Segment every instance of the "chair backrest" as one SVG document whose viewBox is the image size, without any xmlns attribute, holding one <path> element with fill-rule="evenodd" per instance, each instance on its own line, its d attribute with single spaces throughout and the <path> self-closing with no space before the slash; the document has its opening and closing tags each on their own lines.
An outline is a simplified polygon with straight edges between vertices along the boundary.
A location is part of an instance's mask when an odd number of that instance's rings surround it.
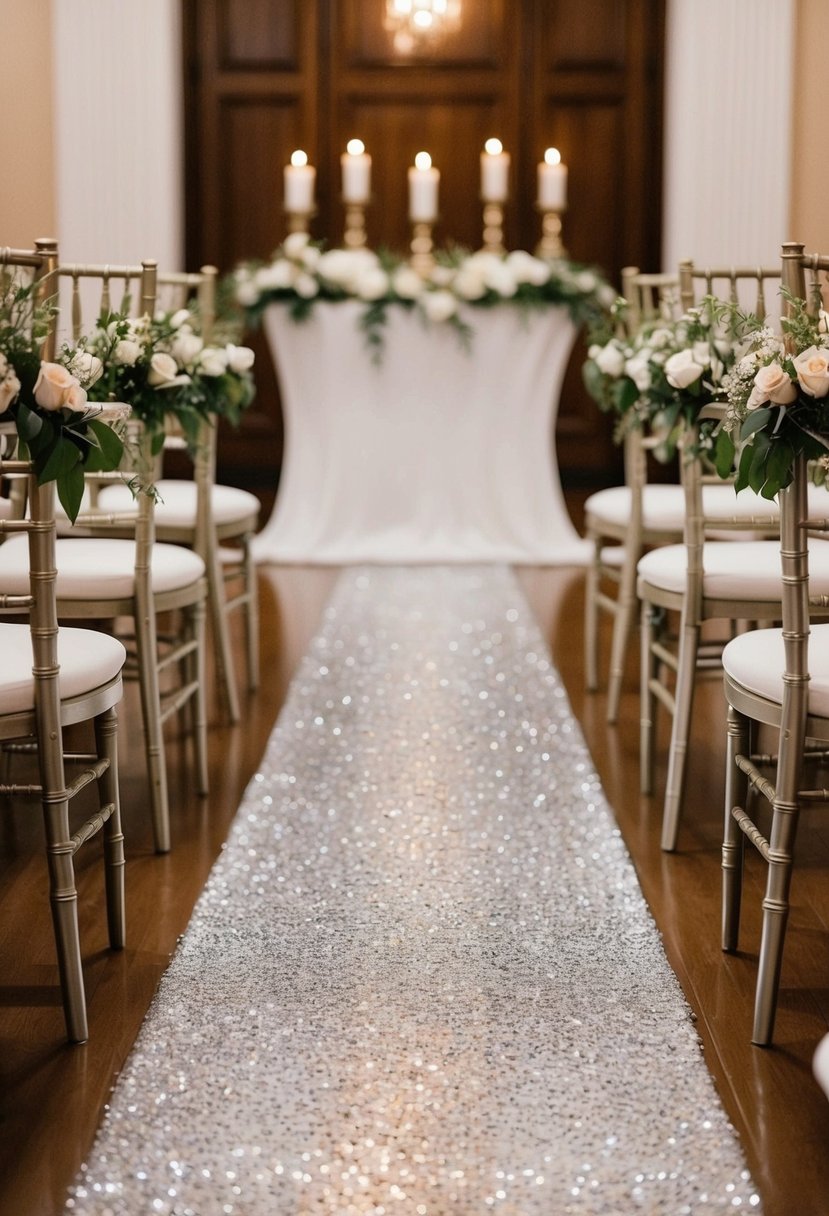
<svg viewBox="0 0 829 1216">
<path fill-rule="evenodd" d="M 643 324 L 660 320 L 670 321 L 678 317 L 680 300 L 679 279 L 676 274 L 659 272 L 641 272 L 638 267 L 628 266 L 621 271 L 622 291 L 626 304 L 626 327 L 629 334 L 634 334 Z"/>
<path fill-rule="evenodd" d="M 770 313 L 770 294 L 778 295 L 782 273 L 779 267 L 738 268 L 734 267 L 712 268 L 697 267 L 691 259 L 684 259 L 679 265 L 680 302 L 683 311 L 693 308 L 703 297 L 709 295 L 738 306 L 763 321 Z"/>
</svg>

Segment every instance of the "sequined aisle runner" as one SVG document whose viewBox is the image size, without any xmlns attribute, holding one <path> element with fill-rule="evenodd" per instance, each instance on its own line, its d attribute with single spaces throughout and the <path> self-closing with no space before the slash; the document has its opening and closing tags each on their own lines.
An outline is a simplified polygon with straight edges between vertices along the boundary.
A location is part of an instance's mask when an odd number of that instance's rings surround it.
<svg viewBox="0 0 829 1216">
<path fill-rule="evenodd" d="M 231 834 L 156 998 L 69 1207 L 76 1213 L 280 1216 L 311 1213 L 428 1216 L 603 1214 L 759 1211 L 759 1201 L 706 1069 L 682 994 L 667 961 L 560 681 L 520 592 L 508 570 L 456 568 L 346 570 L 295 682 Z"/>
</svg>

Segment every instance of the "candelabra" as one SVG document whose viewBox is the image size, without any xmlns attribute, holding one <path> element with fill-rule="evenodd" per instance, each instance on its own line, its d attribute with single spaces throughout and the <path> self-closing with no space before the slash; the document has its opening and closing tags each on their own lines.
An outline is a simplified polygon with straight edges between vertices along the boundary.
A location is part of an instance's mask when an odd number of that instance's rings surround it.
<svg viewBox="0 0 829 1216">
<path fill-rule="evenodd" d="M 536 250 L 538 256 L 547 259 L 553 259 L 565 257 L 566 253 L 562 240 L 562 218 L 563 210 L 552 210 L 537 204 L 536 208 L 542 216 L 542 236 Z"/>
<path fill-rule="evenodd" d="M 412 221 L 412 237 L 410 246 L 411 254 L 411 265 L 424 277 L 429 274 L 434 264 L 432 231 L 433 227 L 432 222 Z"/>
<path fill-rule="evenodd" d="M 504 208 L 501 203 L 483 200 L 483 251 L 502 255 L 505 251 L 503 239 Z"/>
<path fill-rule="evenodd" d="M 345 247 L 353 249 L 366 247 L 367 239 L 365 223 L 365 204 L 343 200 L 345 208 L 345 224 L 343 242 Z"/>
<path fill-rule="evenodd" d="M 311 219 L 316 215 L 316 210 L 313 206 L 305 210 L 291 210 L 286 208 L 287 228 L 289 233 L 308 233 Z"/>
</svg>

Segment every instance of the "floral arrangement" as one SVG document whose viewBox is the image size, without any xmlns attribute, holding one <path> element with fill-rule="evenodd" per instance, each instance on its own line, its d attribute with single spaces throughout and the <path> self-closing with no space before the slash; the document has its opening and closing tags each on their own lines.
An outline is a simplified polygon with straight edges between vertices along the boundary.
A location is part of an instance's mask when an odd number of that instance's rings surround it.
<svg viewBox="0 0 829 1216">
<path fill-rule="evenodd" d="M 123 453 L 122 438 L 112 426 L 101 418 L 101 407 L 91 405 L 89 398 L 104 369 L 101 361 L 79 346 L 65 346 L 55 361 L 42 361 L 40 351 L 55 318 L 55 309 L 50 303 L 37 304 L 32 284 L 19 282 L 13 275 L 4 275 L 0 281 L 0 415 L 13 419 L 21 451 L 31 458 L 38 481 L 43 485 L 54 480 L 60 502 L 72 521 L 76 518 L 84 488 L 84 473 L 117 469 Z"/>
<path fill-rule="evenodd" d="M 299 322 L 310 315 L 317 300 L 337 301 L 355 299 L 366 304 L 360 323 L 370 345 L 378 352 L 382 346 L 382 329 L 390 304 L 414 309 L 429 323 L 452 325 L 466 343 L 472 335 L 462 307 L 486 307 L 507 301 L 526 308 L 555 304 L 564 306 L 576 322 L 597 325 L 616 296 L 612 289 L 596 271 L 563 260 L 547 261 L 520 250 L 503 255 L 486 252 L 469 253 L 459 249 L 439 254 L 429 273 L 423 276 L 407 262 L 393 255 L 364 249 L 326 249 L 303 233 L 292 233 L 267 263 L 247 263 L 237 268 L 232 279 L 236 299 L 244 309 L 249 323 L 257 323 L 268 304 L 278 300 L 289 304 L 292 317 Z"/>
<path fill-rule="evenodd" d="M 752 318 L 739 315 L 733 307 L 708 296 L 703 301 L 674 320 L 662 318 L 646 323 L 633 336 L 613 336 L 590 346 L 582 372 L 586 388 L 602 409 L 618 414 L 621 434 L 633 426 L 650 430 L 661 438 L 655 454 L 665 460 L 671 457 L 684 430 L 696 422 L 702 405 L 724 398 L 728 374 L 737 359 L 744 337 L 756 324 Z M 625 302 L 619 300 L 613 310 L 619 323 L 624 324 Z"/>
<path fill-rule="evenodd" d="M 235 425 L 255 394 L 252 372 L 254 352 L 247 346 L 206 344 L 197 332 L 199 319 L 190 308 L 136 319 L 119 314 L 102 315 L 95 331 L 83 340 L 83 353 L 100 363 L 101 371 L 90 389 L 90 396 L 99 401 L 125 400 L 151 433 L 154 451 L 163 445 L 166 418 L 175 417 L 191 448 L 196 442 L 201 422 L 207 417 L 221 416 Z"/>
<path fill-rule="evenodd" d="M 736 465 L 738 490 L 749 486 L 764 497 L 772 498 L 792 480 L 795 458 L 799 454 L 826 470 L 829 460 L 829 315 L 822 310 L 812 316 L 801 301 L 789 299 L 789 315 L 782 320 L 782 335 L 767 326 L 754 326 L 724 384 L 728 401 L 725 417 L 716 437 L 716 464 L 722 476 Z"/>
</svg>

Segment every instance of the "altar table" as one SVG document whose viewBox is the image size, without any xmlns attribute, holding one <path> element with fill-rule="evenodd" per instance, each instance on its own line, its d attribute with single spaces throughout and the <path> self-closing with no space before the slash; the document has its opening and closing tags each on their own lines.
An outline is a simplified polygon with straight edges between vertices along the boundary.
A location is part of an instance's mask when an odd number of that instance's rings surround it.
<svg viewBox="0 0 829 1216">
<path fill-rule="evenodd" d="M 473 331 L 467 350 L 451 323 L 427 324 L 414 312 L 392 304 L 388 310 L 380 362 L 373 362 L 358 322 L 366 306 L 356 301 L 316 303 L 309 318 L 295 323 L 281 303 L 266 309 L 265 326 L 280 381 L 285 423 L 285 456 L 277 498 L 269 522 L 253 542 L 256 561 L 333 564 L 493 562 L 535 564 L 584 564 L 590 547 L 577 534 L 567 513 L 559 479 L 554 434 L 561 382 L 576 332 L 567 312 L 557 306 L 528 312 L 507 304 L 488 310 L 468 309 L 464 318 Z"/>
</svg>

